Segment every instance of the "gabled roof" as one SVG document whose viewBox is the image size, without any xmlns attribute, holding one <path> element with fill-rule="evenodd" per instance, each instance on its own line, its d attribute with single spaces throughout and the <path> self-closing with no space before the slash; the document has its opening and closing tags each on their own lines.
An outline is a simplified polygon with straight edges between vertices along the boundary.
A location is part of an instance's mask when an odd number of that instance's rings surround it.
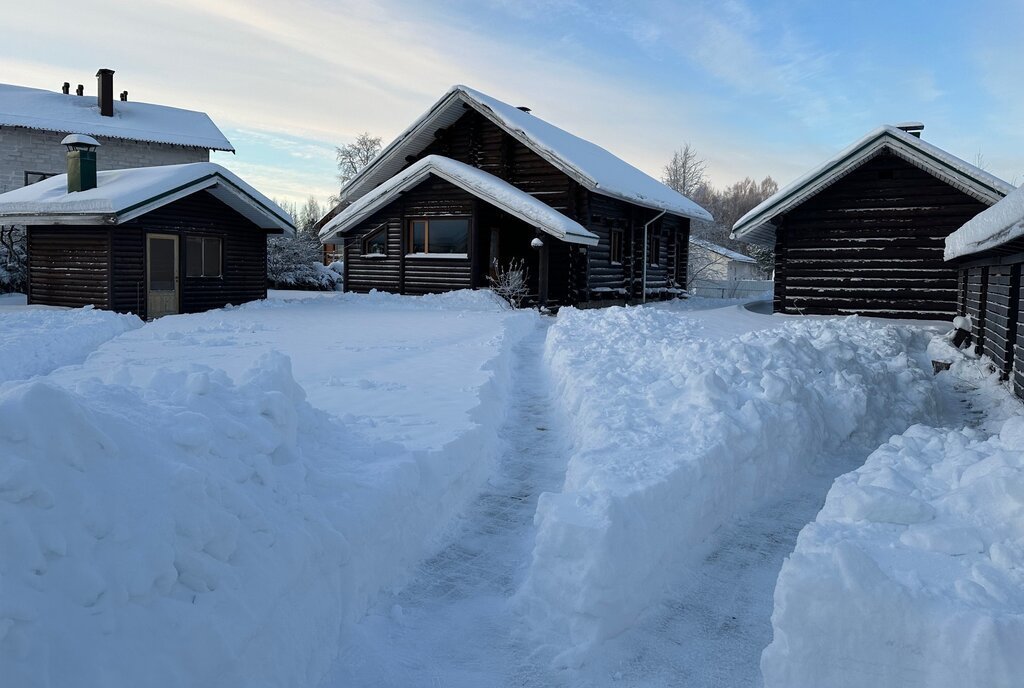
<svg viewBox="0 0 1024 688">
<path fill-rule="evenodd" d="M 874 130 L 825 163 L 796 180 L 754 208 L 735 223 L 731 237 L 753 243 L 771 246 L 775 241 L 775 218 L 789 211 L 844 177 L 881 153 L 888 151 L 946 183 L 989 205 L 996 203 L 1014 188 L 1010 184 L 959 158 L 897 127 L 886 125 Z"/>
<path fill-rule="evenodd" d="M 406 157 L 419 155 L 434 139 L 437 131 L 454 123 L 471 107 L 564 173 L 591 191 L 646 207 L 693 219 L 711 221 L 711 215 L 697 204 L 597 145 L 573 135 L 533 115 L 465 86 L 456 85 L 386 148 L 341 190 L 342 201 L 355 201 L 399 172 L 407 163 Z"/>
<path fill-rule="evenodd" d="M 720 255 L 730 260 L 741 262 L 756 263 L 757 261 L 753 258 L 744 254 L 734 251 L 705 240 L 691 237 L 690 243 L 703 249 Z"/>
<path fill-rule="evenodd" d="M 66 173 L 0 195 L 0 224 L 116 225 L 121 224 L 175 201 L 200 191 L 206 191 L 263 229 L 275 230 L 290 234 L 294 232 L 294 225 L 289 215 L 275 203 L 223 167 L 213 163 L 195 163 L 103 171 L 97 173 L 97 188 L 68 194 Z"/>
<path fill-rule="evenodd" d="M 337 236 L 351 229 L 406 190 L 415 187 L 432 175 L 445 180 L 533 226 L 566 242 L 590 245 L 598 244 L 598 237 L 570 218 L 527 193 L 482 170 L 442 156 L 430 155 L 420 160 L 352 203 L 323 227 L 318 235 L 324 243 L 332 243 Z"/>
<path fill-rule="evenodd" d="M 995 248 L 1012 240 L 1024 236 L 1024 186 L 1013 191 L 1003 199 L 991 207 L 980 213 L 946 238 L 944 256 L 948 260 Z"/>
<path fill-rule="evenodd" d="M 72 95 L 7 84 L 0 84 L 0 125 L 66 133 L 76 133 L 102 137 L 170 144 L 233 152 L 234 148 L 206 113 L 140 102 L 115 101 L 113 117 L 102 116 L 95 97 Z"/>
</svg>

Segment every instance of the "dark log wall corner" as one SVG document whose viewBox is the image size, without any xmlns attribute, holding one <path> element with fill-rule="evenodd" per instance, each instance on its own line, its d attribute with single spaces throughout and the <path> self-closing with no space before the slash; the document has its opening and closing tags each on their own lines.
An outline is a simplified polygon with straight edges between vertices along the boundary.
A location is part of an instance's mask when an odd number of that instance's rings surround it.
<svg viewBox="0 0 1024 688">
<path fill-rule="evenodd" d="M 948 320 L 955 314 L 958 294 L 957 270 L 943 260 L 944 240 L 948 235 L 988 206 L 891 154 L 883 153 L 781 217 L 777 227 L 775 310 L 788 313 L 825 314 L 861 313 L 873 316 Z"/>
<path fill-rule="evenodd" d="M 114 228 L 77 227 L 71 226 L 29 227 L 29 249 L 30 303 L 74 307 L 88 305 L 146 316 L 145 261 L 145 233 L 179 234 L 180 309 L 182 313 L 198 312 L 266 297 L 266 232 L 205 192 L 199 192 Z M 190 278 L 185 275 L 185 236 L 221 237 L 222 241 L 222 278 Z"/>
<path fill-rule="evenodd" d="M 522 258 L 530 272 L 533 289 L 537 288 L 538 253 L 528 247 L 537 230 L 442 180 L 431 178 L 399 197 L 347 233 L 344 245 L 346 290 L 364 292 L 374 289 L 411 295 L 487 285 L 492 230 L 497 230 L 501 262 Z M 643 249 L 641 236 L 643 224 L 658 213 L 589 191 L 471 108 L 453 124 L 440 132 L 418 158 L 436 153 L 478 168 L 508 182 L 578 222 L 600 237 L 599 245 L 588 247 L 565 243 L 553 237 L 544 236 L 549 252 L 549 302 L 563 304 L 585 304 L 608 300 L 639 300 Z M 406 226 L 409 218 L 436 215 L 467 215 L 472 218 L 469 253 L 467 259 L 406 257 Z M 660 237 L 660 255 L 656 265 L 648 265 L 648 297 L 674 296 L 672 278 L 685 287 L 685 263 L 689 232 L 689 221 L 667 215 L 650 229 Z M 386 225 L 387 251 L 384 255 L 363 255 L 364 239 Z M 624 258 L 612 263 L 609 243 L 613 229 L 623 234 Z M 678 255 L 684 263 L 677 265 Z"/>
<path fill-rule="evenodd" d="M 972 316 L 975 352 L 987 356 L 1003 378 L 1009 381 L 1016 394 L 1024 399 L 1024 239 L 1016 239 L 984 253 L 968 256 L 961 261 L 959 275 L 961 287 L 958 312 Z"/>
</svg>

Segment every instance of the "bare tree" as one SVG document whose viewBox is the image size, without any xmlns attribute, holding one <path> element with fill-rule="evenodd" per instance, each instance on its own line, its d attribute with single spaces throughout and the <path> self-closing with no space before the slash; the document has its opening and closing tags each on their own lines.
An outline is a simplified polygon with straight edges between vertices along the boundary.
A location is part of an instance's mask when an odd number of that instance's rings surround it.
<svg viewBox="0 0 1024 688">
<path fill-rule="evenodd" d="M 28 273 L 27 262 L 27 234 L 24 227 L 9 225 L 0 225 L 0 293 L 23 290 L 26 286 Z"/>
<path fill-rule="evenodd" d="M 664 168 L 662 180 L 667 186 L 684 195 L 692 198 L 695 192 L 706 183 L 705 175 L 706 163 L 689 143 L 684 143 L 683 148 L 676 150 L 670 161 Z"/>
<path fill-rule="evenodd" d="M 336 152 L 338 168 L 338 178 L 342 188 L 380 152 L 382 145 L 382 138 L 373 136 L 368 132 L 363 132 L 357 136 L 356 140 L 352 143 L 336 148 Z"/>
<path fill-rule="evenodd" d="M 314 239 L 317 238 L 314 227 L 318 221 L 322 218 L 326 210 L 314 196 L 310 196 L 295 217 L 297 230 L 301 234 L 307 235 Z"/>
<path fill-rule="evenodd" d="M 509 303 L 512 308 L 518 309 L 529 294 L 529 274 L 524 260 L 513 260 L 505 267 L 495 264 L 494 269 L 494 275 L 488 277 L 492 291 Z"/>
</svg>

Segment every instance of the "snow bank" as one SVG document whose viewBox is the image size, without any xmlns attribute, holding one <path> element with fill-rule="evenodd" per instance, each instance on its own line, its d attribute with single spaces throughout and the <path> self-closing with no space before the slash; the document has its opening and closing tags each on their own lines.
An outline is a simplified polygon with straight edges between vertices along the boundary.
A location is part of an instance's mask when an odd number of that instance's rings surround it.
<svg viewBox="0 0 1024 688">
<path fill-rule="evenodd" d="M 160 366 L 144 377 L 131 374 L 141 360 L 110 367 L 111 356 L 93 356 L 76 376 L 70 370 L 0 390 L 0 577 L 0 659 L 5 683 L 21 686 L 247 686 L 316 685 L 331 664 L 343 625 L 358 619 L 382 589 L 400 585 L 418 562 L 435 550 L 455 514 L 473 498 L 493 468 L 510 379 L 511 349 L 526 330 L 526 319 L 511 318 L 508 327 L 490 333 L 490 356 L 472 388 L 471 426 L 437 449 L 415 449 L 370 437 L 356 419 L 315 409 L 295 380 L 288 357 L 274 351 L 260 355 L 248 370 L 234 374 L 197 363 Z M 141 338 L 135 351 L 120 341 L 115 349 L 125 359 L 147 353 L 147 340 Z M 247 358 L 244 343 L 231 341 L 236 357 Z M 279 310 L 304 308 L 303 301 L 277 304 Z"/>
<path fill-rule="evenodd" d="M 752 332 L 733 339 L 699 339 L 689 331 L 694 322 L 669 311 L 644 308 L 613 308 L 600 311 L 563 310 L 548 339 L 547 359 L 574 424 L 575 447 L 562 493 L 541 495 L 536 516 L 538 531 L 532 566 L 516 602 L 541 640 L 562 651 L 555 663 L 579 664 L 597 644 L 626 629 L 686 567 L 698 565 L 711 547 L 716 529 L 775 493 L 822 454 L 851 439 L 873 444 L 934 410 L 933 384 L 906 351 L 926 346 L 925 336 L 911 329 L 857 320 L 793 320 L 776 329 Z"/>
<path fill-rule="evenodd" d="M 916 425 L 882 446 L 860 468 L 837 479 L 817 520 L 802 530 L 794 553 L 783 565 L 775 591 L 774 638 L 762 655 L 761 666 L 767 688 L 928 686 L 932 688 L 1019 685 L 1024 672 L 1024 524 L 1024 414 L 1018 401 L 1015 416 L 1003 422 L 995 435 L 973 428 L 953 430 Z"/>
<path fill-rule="evenodd" d="M 132 315 L 123 315 L 88 307 L 75 310 L 31 308 L 21 308 L 0 312 L 0 383 L 45 374 L 61 366 L 80 362 L 101 344 L 128 331 L 142 326 L 142 320 Z"/>
</svg>

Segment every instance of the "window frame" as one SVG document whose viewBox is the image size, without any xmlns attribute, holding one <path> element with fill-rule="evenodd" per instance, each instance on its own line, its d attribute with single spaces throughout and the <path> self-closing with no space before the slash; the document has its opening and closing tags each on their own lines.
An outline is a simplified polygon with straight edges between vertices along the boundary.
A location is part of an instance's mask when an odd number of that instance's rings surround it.
<svg viewBox="0 0 1024 688">
<path fill-rule="evenodd" d="M 185 277 L 189 279 L 223 279 L 224 275 L 224 244 L 223 237 L 217 236 L 185 235 L 185 249 L 184 253 L 185 261 Z M 206 250 L 207 242 L 217 242 L 219 254 L 218 259 L 218 274 L 214 275 L 210 275 L 206 274 Z M 190 258 L 189 244 L 195 241 L 199 241 L 201 246 L 199 263 L 200 267 L 200 274 L 191 274 L 192 262 Z"/>
<path fill-rule="evenodd" d="M 418 216 L 406 218 L 405 238 L 405 256 L 415 258 L 450 258 L 455 259 L 459 258 L 466 259 L 470 257 L 471 246 L 470 246 L 473 228 L 473 215 L 438 215 L 436 216 Z M 466 220 L 466 253 L 430 253 L 429 246 L 430 223 L 433 219 L 446 221 L 455 220 Z M 424 252 L 417 252 L 413 250 L 415 244 L 413 235 L 414 225 L 419 222 L 425 223 L 424 236 Z"/>
<path fill-rule="evenodd" d="M 660 267 L 661 237 L 660 233 L 652 233 L 649 238 L 648 255 L 648 265 L 651 267 Z"/>
<path fill-rule="evenodd" d="M 360 245 L 361 252 L 360 257 L 364 258 L 377 259 L 386 258 L 388 255 L 388 223 L 384 222 L 366 234 L 363 238 Z M 379 236 L 383 236 L 384 248 L 382 252 L 368 252 L 367 248 L 370 241 Z"/>
<path fill-rule="evenodd" d="M 56 176 L 57 173 L 50 173 L 26 170 L 25 169 L 23 177 L 24 186 L 28 186 L 32 184 L 38 183 L 52 177 Z M 29 179 L 30 175 L 34 176 L 38 178 L 30 182 Z"/>
<path fill-rule="evenodd" d="M 615 265 L 623 265 L 624 241 L 624 232 L 620 229 L 609 229 L 609 263 Z"/>
</svg>

